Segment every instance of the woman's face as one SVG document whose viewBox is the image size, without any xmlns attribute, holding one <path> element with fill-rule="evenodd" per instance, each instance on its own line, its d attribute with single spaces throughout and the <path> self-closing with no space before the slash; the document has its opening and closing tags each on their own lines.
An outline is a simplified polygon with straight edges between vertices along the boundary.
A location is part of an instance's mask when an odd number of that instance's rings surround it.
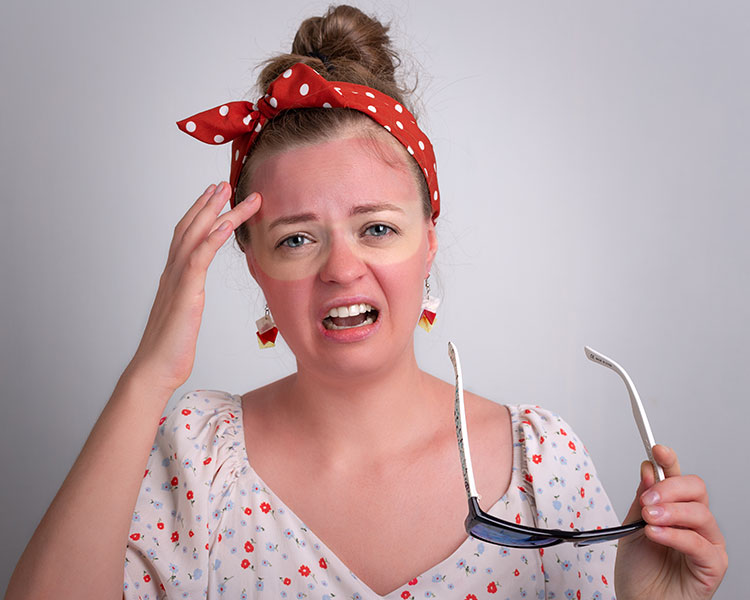
<svg viewBox="0 0 750 600">
<path fill-rule="evenodd" d="M 279 330 L 295 354 L 300 368 L 310 368 L 341 376 L 380 372 L 412 350 L 412 335 L 420 314 L 423 285 L 438 246 L 433 225 L 424 215 L 418 187 L 405 161 L 410 158 L 388 139 L 374 139 L 353 131 L 349 136 L 291 149 L 262 160 L 255 168 L 252 190 L 262 194 L 261 209 L 249 223 L 250 243 L 246 256 L 250 271 L 262 289 Z"/>
</svg>

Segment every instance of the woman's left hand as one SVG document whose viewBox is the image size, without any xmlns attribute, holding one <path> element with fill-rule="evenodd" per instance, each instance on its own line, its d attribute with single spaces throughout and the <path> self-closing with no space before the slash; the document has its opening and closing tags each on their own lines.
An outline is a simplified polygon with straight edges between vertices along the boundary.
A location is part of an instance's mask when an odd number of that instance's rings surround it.
<svg viewBox="0 0 750 600">
<path fill-rule="evenodd" d="M 703 600 L 711 598 L 722 580 L 728 564 L 724 538 L 713 515 L 710 511 L 706 486 L 700 477 L 693 475 L 681 475 L 678 460 L 674 451 L 661 444 L 653 448 L 654 459 L 663 467 L 666 477 L 664 481 L 655 483 L 653 468 L 648 461 L 641 465 L 641 481 L 636 497 L 624 522 L 631 522 L 642 517 L 648 524 L 644 529 L 619 541 L 615 572 L 615 584 L 618 600 L 657 598 L 661 600 Z"/>
</svg>

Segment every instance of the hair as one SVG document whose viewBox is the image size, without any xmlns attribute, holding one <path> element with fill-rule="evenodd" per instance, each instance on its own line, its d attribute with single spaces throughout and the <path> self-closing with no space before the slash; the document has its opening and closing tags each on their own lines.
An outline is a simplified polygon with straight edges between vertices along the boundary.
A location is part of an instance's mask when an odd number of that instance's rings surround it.
<svg viewBox="0 0 750 600">
<path fill-rule="evenodd" d="M 329 81 L 341 81 L 368 86 L 393 98 L 412 112 L 408 98 L 412 91 L 397 82 L 395 73 L 402 61 L 392 47 L 387 26 L 350 5 L 330 6 L 325 15 L 306 19 L 300 26 L 295 36 L 290 53 L 279 55 L 265 61 L 257 83 L 262 94 L 273 81 L 294 64 L 305 63 Z M 240 199 L 245 197 L 250 186 L 255 167 L 264 158 L 284 150 L 330 139 L 355 130 L 371 140 L 386 139 L 395 140 L 366 115 L 353 109 L 337 108 L 332 109 L 306 108 L 285 111 L 267 123 L 251 148 L 240 175 L 236 197 Z M 432 210 L 426 181 L 417 162 L 396 142 L 416 180 L 425 216 L 429 219 Z M 244 223 L 235 233 L 241 248 L 245 248 L 249 242 L 249 227 Z"/>
</svg>

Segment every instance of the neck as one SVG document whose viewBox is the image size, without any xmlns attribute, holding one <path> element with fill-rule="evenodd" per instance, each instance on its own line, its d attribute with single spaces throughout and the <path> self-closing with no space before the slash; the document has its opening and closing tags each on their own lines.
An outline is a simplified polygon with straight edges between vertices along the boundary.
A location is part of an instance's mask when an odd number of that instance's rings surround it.
<svg viewBox="0 0 750 600">
<path fill-rule="evenodd" d="M 314 451 L 320 460 L 329 465 L 344 468 L 349 464 L 361 464 L 368 460 L 387 460 L 389 456 L 402 454 L 404 449 L 424 441 L 424 437 L 434 434 L 436 428 L 451 423 L 442 423 L 446 405 L 450 406 L 449 397 L 442 399 L 437 391 L 437 380 L 419 369 L 411 347 L 400 357 L 378 371 L 355 377 L 338 377 L 300 368 L 296 374 L 287 379 L 285 387 L 274 402 L 277 413 L 291 430 L 302 433 L 305 439 L 315 440 Z"/>
</svg>

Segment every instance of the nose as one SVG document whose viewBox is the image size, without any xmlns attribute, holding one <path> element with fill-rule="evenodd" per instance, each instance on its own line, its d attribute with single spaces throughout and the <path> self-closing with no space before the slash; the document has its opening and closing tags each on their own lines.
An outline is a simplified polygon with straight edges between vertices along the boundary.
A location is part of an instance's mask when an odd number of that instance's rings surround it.
<svg viewBox="0 0 750 600">
<path fill-rule="evenodd" d="M 348 241 L 337 236 L 334 236 L 330 243 L 329 250 L 325 260 L 320 271 L 320 276 L 321 280 L 327 283 L 334 283 L 345 285 L 352 283 L 364 275 L 366 271 L 366 266 L 363 260 L 357 254 Z"/>
</svg>

